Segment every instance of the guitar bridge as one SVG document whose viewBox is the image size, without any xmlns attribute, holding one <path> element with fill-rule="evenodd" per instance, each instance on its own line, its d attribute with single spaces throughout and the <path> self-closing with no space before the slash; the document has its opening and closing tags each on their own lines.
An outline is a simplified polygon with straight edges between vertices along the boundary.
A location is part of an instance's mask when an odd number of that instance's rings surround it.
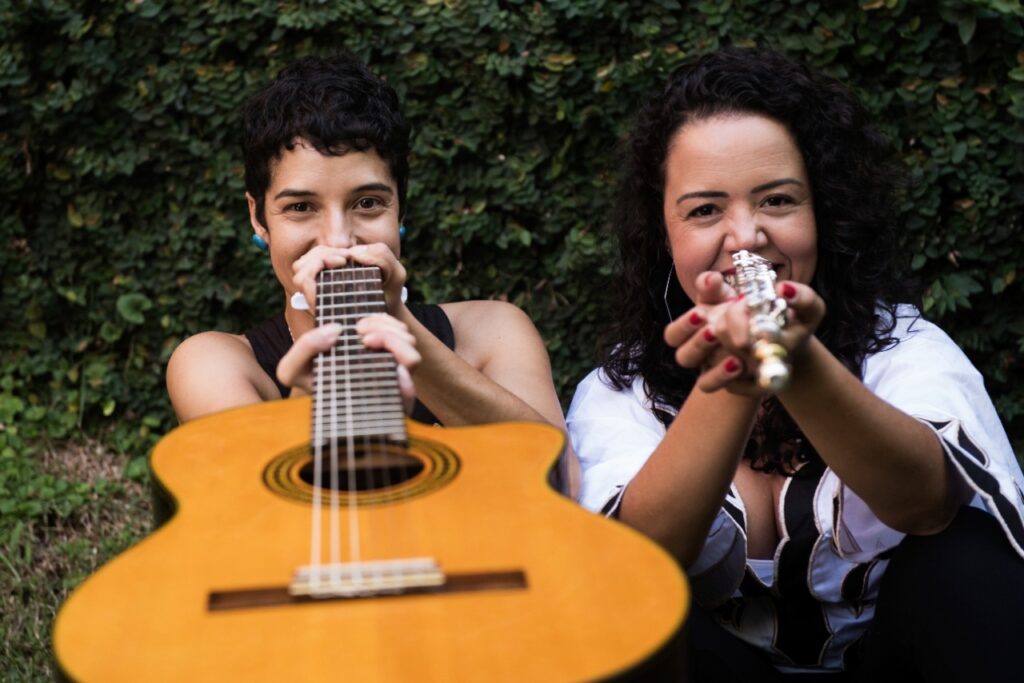
<svg viewBox="0 0 1024 683">
<path fill-rule="evenodd" d="M 411 558 L 395 560 L 383 560 L 298 567 L 288 590 L 290 595 L 317 598 L 356 597 L 401 593 L 406 591 L 441 586 L 447 580 L 437 562 L 431 558 Z"/>
</svg>

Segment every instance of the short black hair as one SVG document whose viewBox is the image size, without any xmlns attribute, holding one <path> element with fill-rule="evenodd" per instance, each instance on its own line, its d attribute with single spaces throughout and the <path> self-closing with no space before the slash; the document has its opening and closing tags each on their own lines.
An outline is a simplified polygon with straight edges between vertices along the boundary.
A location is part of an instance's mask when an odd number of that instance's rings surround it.
<svg viewBox="0 0 1024 683">
<path fill-rule="evenodd" d="M 313 57 L 302 58 L 284 68 L 274 81 L 248 99 L 243 112 L 243 146 L 246 191 L 255 199 L 257 220 L 265 225 L 265 194 L 271 184 L 273 163 L 287 150 L 292 150 L 300 139 L 307 142 L 323 155 L 342 155 L 353 149 L 359 151 L 374 150 L 387 164 L 397 186 L 400 219 L 404 216 L 408 174 L 409 126 L 401 113 L 396 92 L 350 53 L 341 52 L 327 58 Z"/>
</svg>

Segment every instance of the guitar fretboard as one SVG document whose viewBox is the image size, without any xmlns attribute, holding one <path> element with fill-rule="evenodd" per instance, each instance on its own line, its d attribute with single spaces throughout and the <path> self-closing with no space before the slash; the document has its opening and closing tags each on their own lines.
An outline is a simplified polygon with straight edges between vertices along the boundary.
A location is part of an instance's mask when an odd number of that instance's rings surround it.
<svg viewBox="0 0 1024 683">
<path fill-rule="evenodd" d="M 386 312 L 380 268 L 352 266 L 320 271 L 316 284 L 316 325 L 339 323 L 342 331 L 333 349 L 318 355 L 314 362 L 312 439 L 322 444 L 345 439 L 349 435 L 356 437 L 375 437 L 402 442 L 406 440 L 405 419 L 397 378 L 395 361 L 390 352 L 371 350 L 363 346 L 355 329 L 357 321 L 370 314 Z"/>
</svg>

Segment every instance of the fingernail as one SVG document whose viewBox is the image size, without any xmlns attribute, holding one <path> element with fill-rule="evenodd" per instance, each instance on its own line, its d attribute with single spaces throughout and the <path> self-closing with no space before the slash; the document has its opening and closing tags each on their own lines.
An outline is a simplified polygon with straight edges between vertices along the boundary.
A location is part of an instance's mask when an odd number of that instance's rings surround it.
<svg viewBox="0 0 1024 683">
<path fill-rule="evenodd" d="M 688 319 L 689 323 L 694 326 L 699 325 L 703 322 L 703 319 L 699 312 L 695 311 L 690 314 Z"/>
<path fill-rule="evenodd" d="M 325 340 L 333 339 L 339 336 L 342 330 L 342 325 L 335 323 L 328 323 L 320 327 L 320 333 Z"/>
<path fill-rule="evenodd" d="M 729 357 L 724 366 L 725 371 L 729 373 L 733 373 L 739 369 L 739 362 L 735 358 Z"/>
<path fill-rule="evenodd" d="M 782 293 L 785 299 L 791 299 L 795 298 L 797 294 L 797 290 L 792 284 L 787 282 L 783 284 L 782 289 Z"/>
<path fill-rule="evenodd" d="M 703 332 L 703 336 L 707 342 L 715 342 L 717 338 L 714 332 L 709 328 L 705 328 Z"/>
<path fill-rule="evenodd" d="M 414 390 L 414 384 L 409 371 L 404 365 L 398 364 L 396 368 L 397 375 L 399 386 L 408 390 Z"/>
</svg>

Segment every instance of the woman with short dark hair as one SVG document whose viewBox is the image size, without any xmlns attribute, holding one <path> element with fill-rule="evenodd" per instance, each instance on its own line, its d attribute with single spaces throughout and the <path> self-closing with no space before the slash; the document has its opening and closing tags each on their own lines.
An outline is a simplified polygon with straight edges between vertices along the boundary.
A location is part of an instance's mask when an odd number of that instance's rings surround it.
<svg viewBox="0 0 1024 683">
<path fill-rule="evenodd" d="M 315 306 L 315 278 L 322 269 L 354 264 L 381 268 L 387 315 L 367 316 L 356 326 L 366 347 L 387 349 L 410 375 L 418 398 L 411 417 L 426 422 L 453 425 L 515 420 L 544 421 L 564 429 L 561 407 L 555 393 L 546 349 L 531 320 L 514 305 L 497 301 L 466 301 L 429 305 L 404 302 L 405 269 L 400 262 L 402 223 L 407 207 L 409 131 L 394 90 L 350 54 L 331 57 L 301 59 L 282 70 L 275 80 L 247 101 L 242 122 L 246 193 L 254 243 L 267 252 L 282 290 L 280 314 L 240 335 L 209 331 L 189 338 L 174 351 L 167 372 L 168 390 L 177 415 L 183 421 L 228 408 L 290 396 L 294 388 L 307 392 L 311 389 L 311 358 L 335 344 L 339 325 L 315 326 L 311 306 Z"/>
</svg>

